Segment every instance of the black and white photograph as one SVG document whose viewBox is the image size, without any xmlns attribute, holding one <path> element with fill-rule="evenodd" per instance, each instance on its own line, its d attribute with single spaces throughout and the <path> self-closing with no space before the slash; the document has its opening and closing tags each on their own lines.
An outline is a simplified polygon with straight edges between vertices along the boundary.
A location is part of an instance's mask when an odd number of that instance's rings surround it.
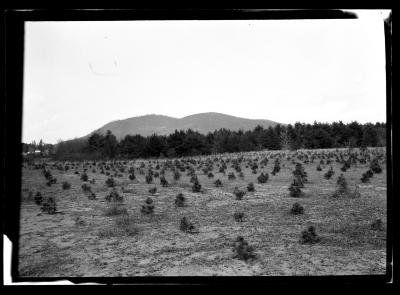
<svg viewBox="0 0 400 295">
<path fill-rule="evenodd" d="M 20 180 L 16 272 L 19 281 L 58 278 L 161 278 L 238 277 L 319 277 L 386 276 L 388 269 L 388 182 L 391 150 L 388 111 L 388 59 L 387 36 L 391 34 L 391 10 L 326 10 L 347 17 L 279 18 L 247 17 L 174 18 L 152 19 L 29 20 L 24 22 L 21 101 Z"/>
</svg>

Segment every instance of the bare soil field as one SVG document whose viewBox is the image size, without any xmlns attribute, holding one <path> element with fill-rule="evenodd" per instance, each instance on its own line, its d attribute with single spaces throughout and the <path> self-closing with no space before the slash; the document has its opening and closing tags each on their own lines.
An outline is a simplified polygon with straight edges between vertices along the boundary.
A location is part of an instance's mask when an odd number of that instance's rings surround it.
<svg viewBox="0 0 400 295">
<path fill-rule="evenodd" d="M 240 276 L 351 275 L 384 274 L 386 269 L 386 215 L 387 197 L 385 148 L 362 150 L 357 149 L 282 151 L 266 151 L 172 159 L 69 162 L 39 161 L 24 164 L 20 214 L 19 271 L 20 277 L 99 277 L 120 276 L 124 277 L 143 276 Z M 292 197 L 288 188 L 293 180 L 296 163 L 300 163 L 307 175 L 300 197 Z M 239 235 L 251 246 L 249 259 L 241 259 L 233 249 Z M 383 172 L 375 173 L 365 184 L 360 180 L 376 157 Z M 318 239 L 311 243 L 301 242 L 302 233 L 313 225 Z M 349 194 L 333 196 L 338 187 L 337 181 L 340 174 L 345 177 Z M 42 208 L 47 197 L 53 197 L 56 205 L 55 213 Z M 304 208 L 303 214 L 292 214 L 291 209 L 296 201 Z M 107 196 L 115 189 L 122 200 L 108 200 Z M 181 229 L 183 216 L 193 225 L 187 230 Z M 194 174 L 202 188 L 199 192 L 193 191 Z M 183 206 L 176 205 L 176 197 L 180 193 L 184 196 Z M 261 172 L 269 174 L 265 184 L 258 181 Z M 36 192 L 42 193 L 43 201 L 35 203 Z M 331 166 L 335 173 L 328 179 L 324 177 Z M 235 188 L 246 193 L 240 199 L 235 195 Z M 152 183 L 145 182 L 150 169 L 153 173 Z M 109 187 L 106 183 L 111 176 L 117 186 Z M 273 176 L 275 161 L 279 162 L 280 170 Z M 163 187 L 160 180 L 163 170 L 167 184 Z M 346 171 L 340 170 L 346 161 L 351 165 Z M 242 220 L 237 220 L 234 215 L 239 212 L 243 213 Z M 247 186 L 252 181 L 255 191 L 248 191 Z M 174 172 L 179 171 L 180 179 L 174 179 Z M 225 172 L 219 172 L 224 162 L 226 166 Z M 235 174 L 235 179 L 229 179 L 230 172 Z M 223 186 L 214 185 L 218 178 Z M 88 176 L 87 181 L 82 180 L 83 173 Z M 135 179 L 128 178 L 133 171 Z M 84 191 L 83 184 L 91 187 Z M 154 201 L 146 203 L 148 196 Z M 45 177 L 45 170 L 52 174 Z M 156 186 L 156 192 L 148 192 Z"/>
</svg>

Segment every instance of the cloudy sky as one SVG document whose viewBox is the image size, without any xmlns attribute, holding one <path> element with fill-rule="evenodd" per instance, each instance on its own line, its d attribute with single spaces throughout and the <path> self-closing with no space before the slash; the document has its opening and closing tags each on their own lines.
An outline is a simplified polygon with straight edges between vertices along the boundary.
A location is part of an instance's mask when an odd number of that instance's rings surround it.
<svg viewBox="0 0 400 295">
<path fill-rule="evenodd" d="M 360 14 L 359 20 L 295 20 L 169 21 L 59 22 L 27 22 L 25 27 L 24 90 L 23 123 L 23 142 L 42 139 L 48 143 L 83 136 L 111 121 L 148 114 L 161 114 L 179 118 L 200 112 L 218 112 L 241 117 L 272 120 L 283 123 L 308 122 L 358 121 L 362 122 L 386 122 L 384 34 L 383 19 L 388 14 L 377 11 Z"/>
</svg>

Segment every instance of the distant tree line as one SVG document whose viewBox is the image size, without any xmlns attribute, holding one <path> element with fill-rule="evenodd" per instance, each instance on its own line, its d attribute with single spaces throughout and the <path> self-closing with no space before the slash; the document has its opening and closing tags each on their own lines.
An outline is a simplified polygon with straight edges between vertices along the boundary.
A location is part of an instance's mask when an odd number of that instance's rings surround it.
<svg viewBox="0 0 400 295">
<path fill-rule="evenodd" d="M 386 146 L 386 123 L 373 123 L 361 124 L 354 122 L 346 124 L 341 122 L 327 123 L 320 123 L 314 122 L 314 124 L 295 123 L 294 125 L 282 125 L 278 124 L 273 127 L 265 128 L 258 126 L 250 131 L 233 131 L 225 129 L 220 129 L 205 135 L 190 129 L 177 131 L 167 136 L 158 135 L 154 134 L 146 137 L 139 135 L 128 135 L 119 142 L 110 130 L 104 135 L 95 133 L 86 139 L 78 139 L 61 142 L 56 146 L 55 157 L 59 159 L 70 159 L 139 158 L 167 157 L 169 158 L 186 156 L 205 155 L 216 153 L 224 153 L 254 151 L 267 149 L 272 150 L 290 149 L 288 150 L 305 149 L 359 147 L 369 147 Z"/>
<path fill-rule="evenodd" d="M 35 140 L 30 143 L 22 143 L 22 152 L 25 153 L 32 153 L 36 151 L 41 151 L 39 152 L 43 153 L 47 151 L 49 154 L 53 153 L 54 145 L 52 144 L 48 144 L 44 143 L 42 139 L 37 143 Z"/>
</svg>

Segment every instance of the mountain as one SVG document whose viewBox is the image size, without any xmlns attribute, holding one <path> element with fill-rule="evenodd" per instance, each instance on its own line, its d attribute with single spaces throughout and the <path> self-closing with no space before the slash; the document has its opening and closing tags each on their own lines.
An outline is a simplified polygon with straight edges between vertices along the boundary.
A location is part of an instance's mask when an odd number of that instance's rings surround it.
<svg viewBox="0 0 400 295">
<path fill-rule="evenodd" d="M 105 134 L 108 129 L 117 137 L 118 141 L 128 135 L 132 135 L 139 134 L 143 136 L 148 136 L 155 133 L 159 135 L 167 135 L 172 133 L 176 130 L 184 130 L 191 129 L 199 132 L 203 134 L 222 128 L 233 130 L 237 130 L 241 129 L 245 131 L 254 129 L 258 124 L 266 128 L 270 126 L 274 126 L 279 123 L 270 120 L 260 119 L 247 119 L 213 112 L 190 115 L 182 118 L 175 118 L 162 115 L 155 115 L 155 114 L 140 116 L 111 122 L 94 131 L 87 136 L 89 136 L 94 133 Z"/>
</svg>

